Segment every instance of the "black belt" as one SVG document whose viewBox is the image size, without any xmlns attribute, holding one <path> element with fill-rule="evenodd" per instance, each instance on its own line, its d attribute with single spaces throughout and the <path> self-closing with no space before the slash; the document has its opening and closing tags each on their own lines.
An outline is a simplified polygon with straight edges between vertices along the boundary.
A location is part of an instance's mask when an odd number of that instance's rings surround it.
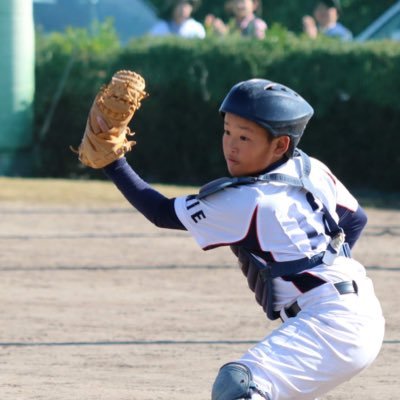
<svg viewBox="0 0 400 400">
<path fill-rule="evenodd" d="M 339 282 L 334 284 L 335 287 L 339 293 L 343 295 L 343 294 L 358 293 L 358 289 L 357 285 L 355 281 L 342 281 L 344 282 Z M 285 309 L 285 313 L 288 318 L 291 318 L 296 316 L 301 310 L 300 306 L 298 305 L 297 301 L 290 306 L 286 308 Z"/>
</svg>

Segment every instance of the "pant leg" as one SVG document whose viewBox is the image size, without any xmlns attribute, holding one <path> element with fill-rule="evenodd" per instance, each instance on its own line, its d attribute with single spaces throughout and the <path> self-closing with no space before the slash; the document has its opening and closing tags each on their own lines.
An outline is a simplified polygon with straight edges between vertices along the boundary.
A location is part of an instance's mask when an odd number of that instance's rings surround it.
<svg viewBox="0 0 400 400">
<path fill-rule="evenodd" d="M 303 295 L 297 300 L 302 310 L 295 318 L 289 319 L 246 353 L 238 361 L 248 366 L 252 371 L 254 380 L 262 390 L 269 394 L 272 400 L 313 400 L 353 377 L 371 364 L 378 354 L 382 344 L 384 332 L 384 320 L 379 302 L 376 298 L 371 281 L 366 277 L 362 282 L 358 282 L 359 294 L 340 295 L 332 284 L 323 285 Z"/>
</svg>

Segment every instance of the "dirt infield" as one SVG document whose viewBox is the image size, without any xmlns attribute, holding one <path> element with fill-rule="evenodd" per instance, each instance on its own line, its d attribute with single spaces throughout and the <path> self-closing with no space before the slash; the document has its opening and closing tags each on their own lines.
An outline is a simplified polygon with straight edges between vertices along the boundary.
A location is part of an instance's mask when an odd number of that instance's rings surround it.
<svg viewBox="0 0 400 400">
<path fill-rule="evenodd" d="M 44 399 L 49 400 L 157 400 L 205 400 L 210 398 L 210 387 L 220 365 L 240 355 L 278 323 L 269 322 L 255 302 L 228 248 L 202 252 L 187 233 L 157 229 L 146 222 L 142 216 L 126 205 L 107 208 L 70 205 L 35 205 L 4 203 L 0 204 L 1 229 L 0 238 L 0 400 Z M 400 310 L 398 306 L 398 281 L 400 273 L 400 211 L 368 209 L 369 225 L 354 252 L 356 258 L 366 265 L 381 300 L 387 321 L 385 341 L 380 355 L 374 364 L 358 377 L 325 396 L 322 400 L 355 400 L 399 399 L 400 353 Z"/>
</svg>

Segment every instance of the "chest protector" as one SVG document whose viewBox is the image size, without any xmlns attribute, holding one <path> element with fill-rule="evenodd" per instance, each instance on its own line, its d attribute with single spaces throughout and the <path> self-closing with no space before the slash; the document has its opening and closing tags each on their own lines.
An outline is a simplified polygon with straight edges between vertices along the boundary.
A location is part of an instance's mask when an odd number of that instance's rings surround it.
<svg viewBox="0 0 400 400">
<path fill-rule="evenodd" d="M 327 233 L 331 238 L 326 250 L 310 258 L 306 257 L 296 260 L 284 262 L 269 262 L 254 254 L 244 246 L 231 245 L 231 249 L 238 259 L 239 265 L 248 282 L 248 286 L 255 294 L 256 301 L 261 305 L 268 318 L 272 320 L 279 318 L 280 313 L 274 310 L 275 300 L 273 282 L 273 278 L 290 276 L 322 264 L 331 265 L 339 253 L 350 257 L 349 247 L 344 242 L 344 233 L 329 212 L 326 206 L 322 204 Z M 297 187 L 316 198 L 321 199 L 318 189 L 312 184 L 309 178 L 311 167 L 311 163 L 309 158 L 302 150 L 296 149 L 295 156 L 300 156 L 302 166 L 300 176 L 295 177 L 280 173 L 268 173 L 255 177 L 247 177 L 221 178 L 211 182 L 202 187 L 197 197 L 202 199 L 226 188 L 257 183 L 263 183 L 278 182 Z"/>
</svg>

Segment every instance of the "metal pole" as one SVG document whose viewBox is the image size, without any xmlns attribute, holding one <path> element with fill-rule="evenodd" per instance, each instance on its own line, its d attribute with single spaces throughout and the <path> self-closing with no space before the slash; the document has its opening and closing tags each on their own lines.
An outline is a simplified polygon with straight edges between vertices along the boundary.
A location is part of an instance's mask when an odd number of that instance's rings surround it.
<svg viewBox="0 0 400 400">
<path fill-rule="evenodd" d="M 93 37 L 94 36 L 97 34 L 95 27 L 95 22 L 99 22 L 98 13 L 98 8 L 97 10 L 98 4 L 98 0 L 89 0 L 90 14 L 90 31 Z"/>
<path fill-rule="evenodd" d="M 33 10 L 33 0 L 0 0 L 0 7 L 0 175 L 13 176 L 29 176 L 34 174 L 34 167 L 32 146 L 33 138 L 33 112 L 34 90 L 34 33 Z"/>
</svg>

